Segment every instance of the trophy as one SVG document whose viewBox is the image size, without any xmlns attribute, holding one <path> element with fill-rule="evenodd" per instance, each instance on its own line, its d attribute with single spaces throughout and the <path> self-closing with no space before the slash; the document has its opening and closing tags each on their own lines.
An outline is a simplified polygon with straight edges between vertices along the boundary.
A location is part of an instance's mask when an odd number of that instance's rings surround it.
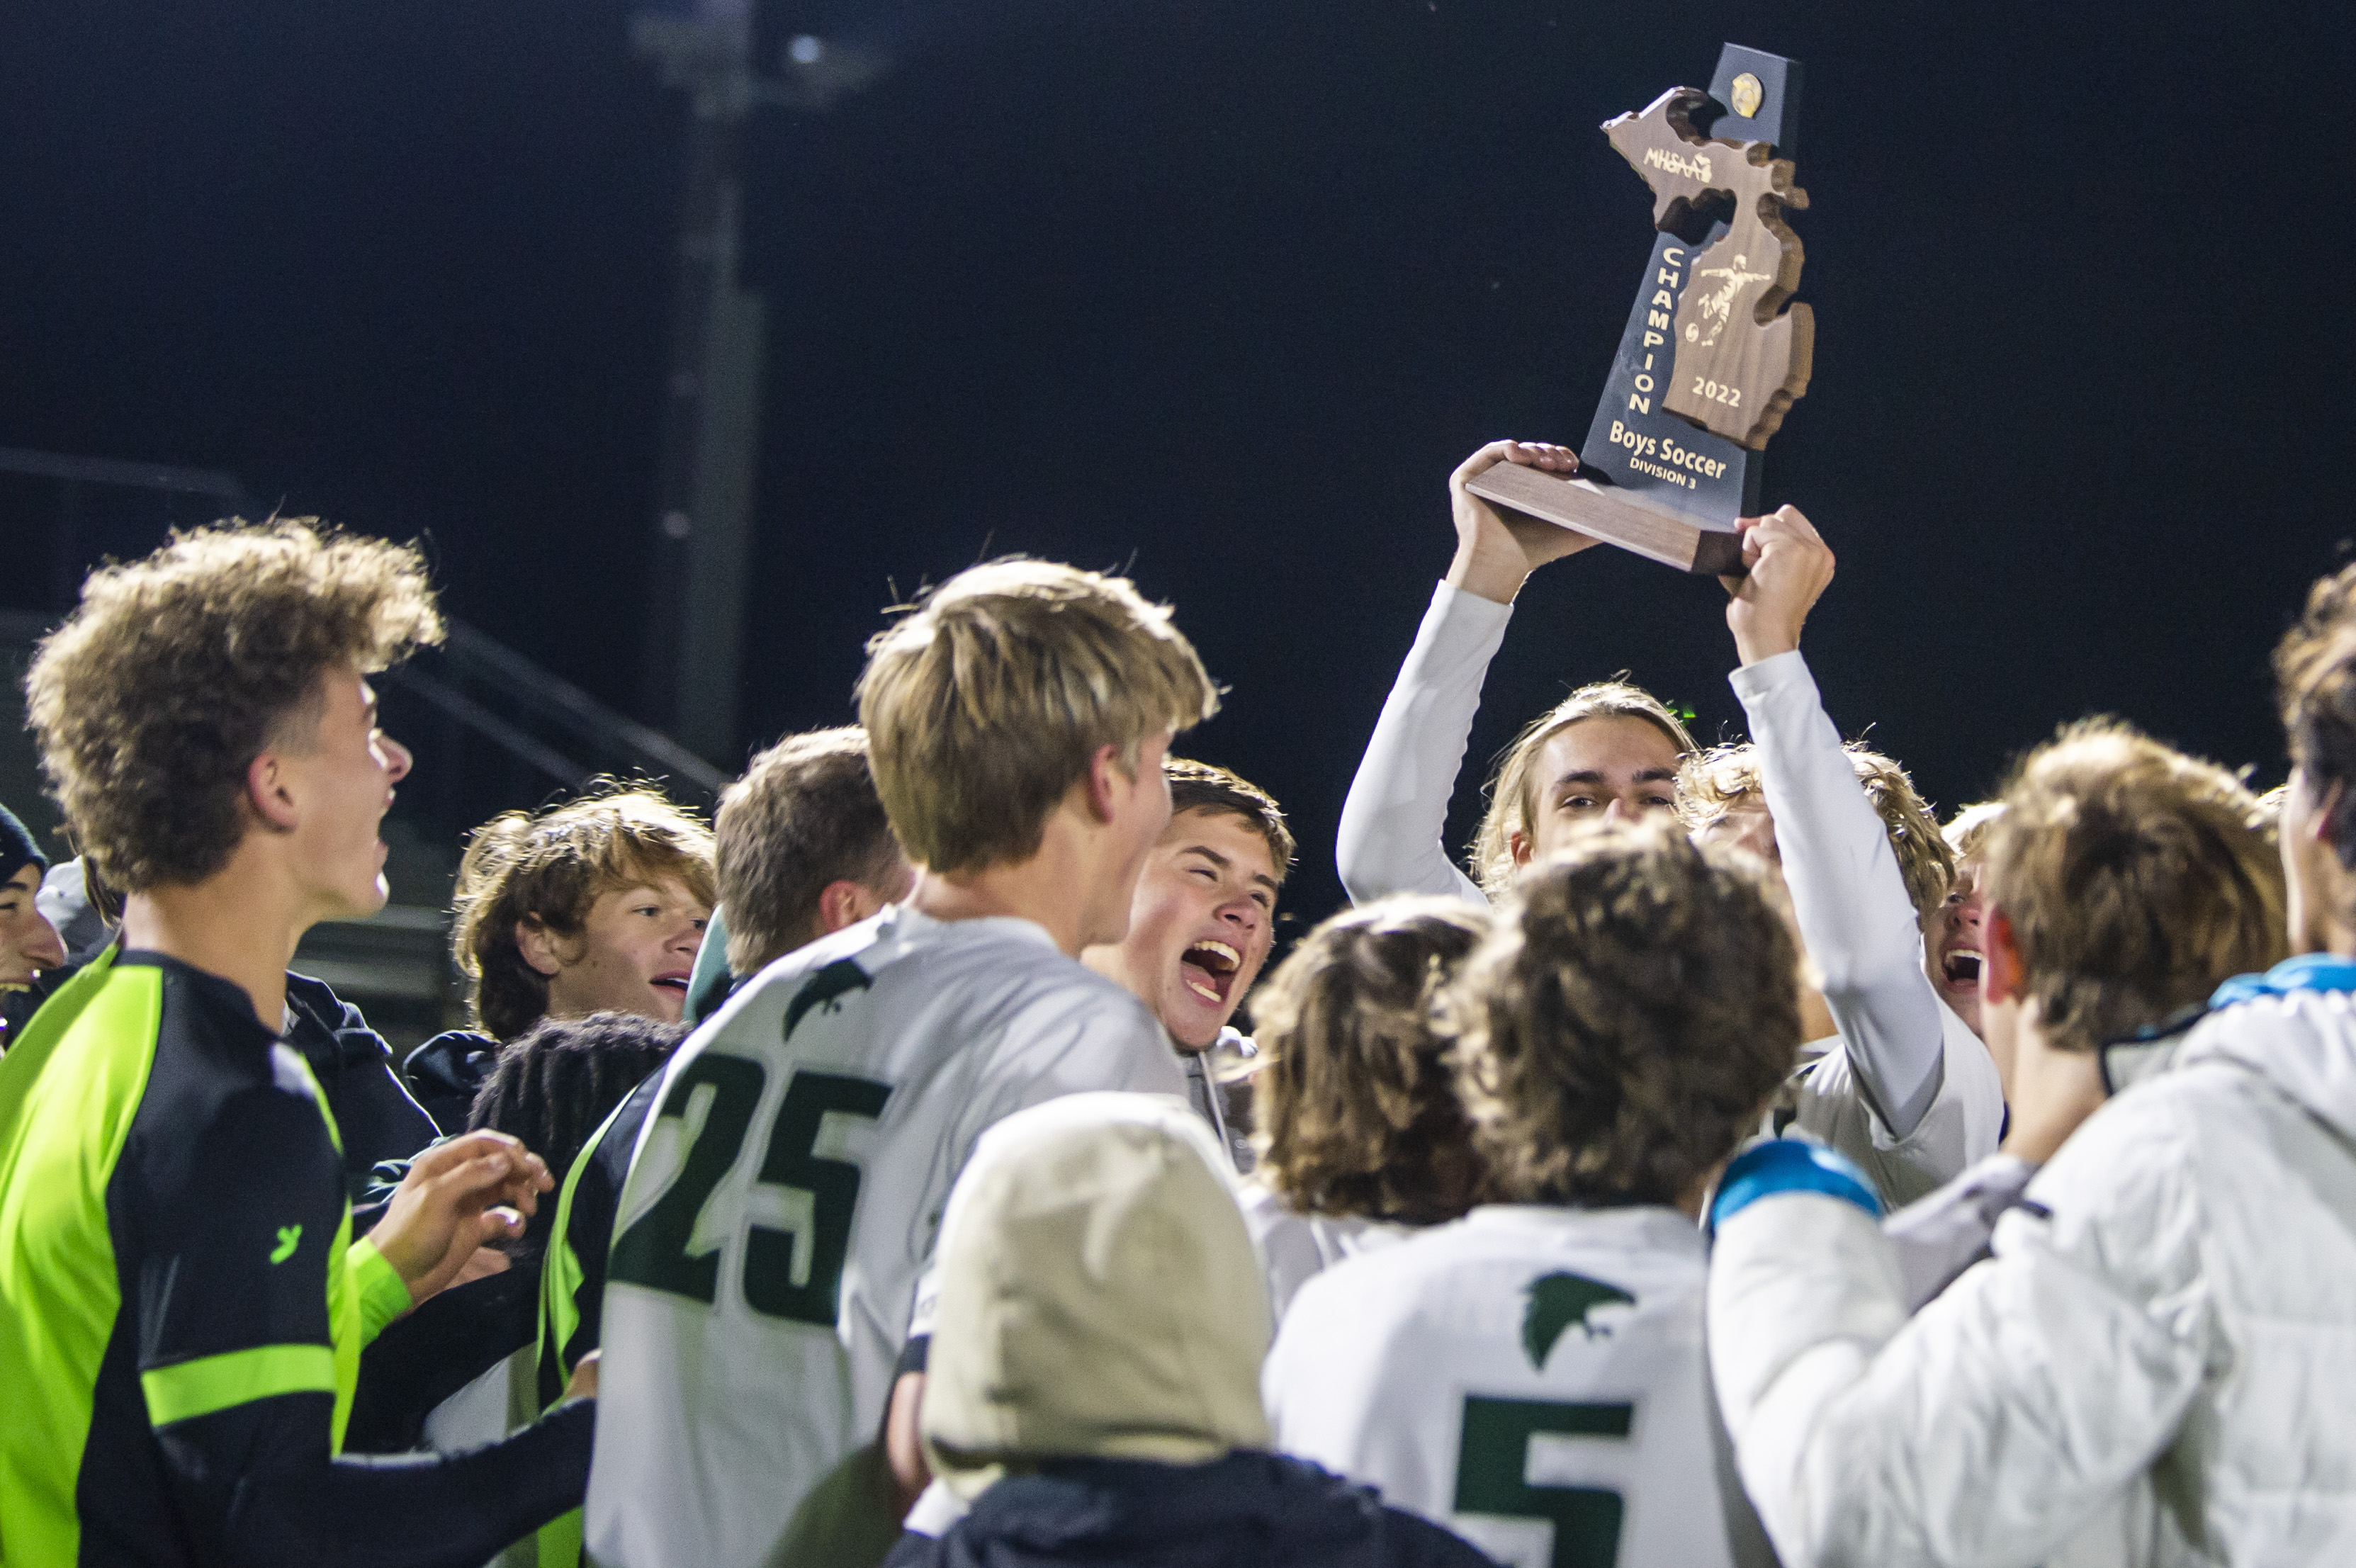
<svg viewBox="0 0 2356 1568">
<path fill-rule="evenodd" d="M 1793 182 L 1792 152 L 1802 76 L 1800 63 L 1730 44 L 1723 48 L 1709 91 L 1675 87 L 1643 111 L 1607 122 L 1603 134 L 1653 191 L 1655 243 L 1573 478 L 1503 462 L 1473 478 L 1467 489 L 1492 502 L 1698 575 L 1741 571 L 1736 518 L 1758 514 L 1761 453 L 1810 380 L 1814 317 L 1806 304 L 1789 304 L 1799 285 L 1804 248 L 1783 219 L 1807 199 Z"/>
</svg>

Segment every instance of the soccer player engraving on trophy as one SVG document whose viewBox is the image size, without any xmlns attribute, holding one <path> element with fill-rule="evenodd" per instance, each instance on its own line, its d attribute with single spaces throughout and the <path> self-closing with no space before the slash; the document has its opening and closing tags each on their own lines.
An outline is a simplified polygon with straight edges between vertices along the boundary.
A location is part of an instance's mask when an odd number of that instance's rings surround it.
<svg viewBox="0 0 2356 1568">
<path fill-rule="evenodd" d="M 1468 488 L 1489 500 L 1695 573 L 1740 571 L 1736 519 L 1759 512 L 1760 456 L 1810 380 L 1814 336 L 1810 306 L 1794 303 L 1804 252 L 1785 215 L 1808 205 L 1791 160 L 1801 76 L 1798 62 L 1728 44 L 1708 91 L 1681 86 L 1603 126 L 1605 136 L 1651 189 L 1655 241 L 1574 478 L 1502 463 L 1473 478 Z"/>
</svg>

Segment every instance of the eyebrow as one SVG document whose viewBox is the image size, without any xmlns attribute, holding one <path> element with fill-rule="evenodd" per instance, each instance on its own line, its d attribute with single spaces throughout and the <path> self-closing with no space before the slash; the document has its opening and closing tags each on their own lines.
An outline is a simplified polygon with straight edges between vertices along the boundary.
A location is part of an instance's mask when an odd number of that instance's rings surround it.
<svg viewBox="0 0 2356 1568">
<path fill-rule="evenodd" d="M 1559 788 L 1568 784 L 1601 785 L 1608 781 L 1600 770 L 1589 769 L 1564 774 L 1556 779 L 1553 788 Z M 1633 775 L 1631 781 L 1634 783 L 1674 782 L 1677 776 L 1676 769 L 1647 768 Z"/>
<path fill-rule="evenodd" d="M 1212 862 L 1222 870 L 1229 869 L 1234 864 L 1229 857 L 1205 844 L 1192 843 L 1181 846 L 1177 852 L 1181 854 L 1200 854 Z M 1249 879 L 1264 886 L 1273 893 L 1280 892 L 1280 885 L 1271 876 L 1265 873 L 1252 872 Z"/>
</svg>

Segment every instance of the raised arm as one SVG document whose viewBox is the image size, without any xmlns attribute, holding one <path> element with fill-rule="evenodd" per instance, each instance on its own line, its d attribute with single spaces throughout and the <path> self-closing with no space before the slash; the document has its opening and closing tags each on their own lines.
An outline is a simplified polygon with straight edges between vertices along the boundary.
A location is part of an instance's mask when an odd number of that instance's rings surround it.
<svg viewBox="0 0 2356 1568">
<path fill-rule="evenodd" d="M 1451 476 L 1450 491 L 1458 543 L 1447 577 L 1439 586 L 1383 710 L 1344 802 L 1337 841 L 1338 869 L 1346 891 L 1357 904 L 1401 892 L 1451 895 L 1482 902 L 1483 895 L 1450 855 L 1442 840 L 1447 810 L 1462 766 L 1486 670 L 1502 641 L 1513 599 L 1531 570 L 1594 542 L 1553 525 L 1504 516 L 1465 489 L 1466 480 L 1503 460 L 1565 473 L 1577 469 L 1577 456 L 1563 446 L 1507 441 L 1485 445 Z"/>
<path fill-rule="evenodd" d="M 1746 711 L 1783 872 L 1810 959 L 1821 976 L 1824 997 L 1873 1110 L 1897 1139 L 1911 1135 L 1938 1096 L 1944 1066 L 1944 1026 L 1937 996 L 1922 969 L 1919 920 L 1883 823 L 1857 778 L 1799 648 L 1801 625 L 1835 572 L 1833 553 L 1797 509 L 1786 507 L 1745 527 L 1746 577 L 1728 580 L 1733 596 L 1727 615 L 1741 663 L 1730 681 Z"/>
</svg>

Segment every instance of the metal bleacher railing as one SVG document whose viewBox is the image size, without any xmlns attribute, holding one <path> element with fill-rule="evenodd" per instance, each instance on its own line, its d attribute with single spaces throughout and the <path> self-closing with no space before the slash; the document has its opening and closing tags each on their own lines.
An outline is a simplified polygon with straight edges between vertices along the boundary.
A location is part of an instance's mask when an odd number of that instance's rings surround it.
<svg viewBox="0 0 2356 1568">
<path fill-rule="evenodd" d="M 659 779 L 675 798 L 710 809 L 728 775 L 669 736 L 628 717 L 472 625 L 451 619 L 446 642 L 380 678 L 382 722 L 418 758 L 386 824 L 394 904 L 373 919 L 316 927 L 298 952 L 297 962 L 357 1004 L 398 1049 L 458 1020 L 461 995 L 448 953 L 448 895 L 466 833 L 500 811 L 532 806 L 604 776 Z M 160 543 L 168 529 L 255 510 L 238 477 L 224 472 L 0 447 L 0 531 L 30 545 L 46 534 L 49 550 L 28 549 L 19 560 L 48 555 L 49 571 L 34 566 L 0 588 L 0 653 L 18 678 L 33 644 L 71 605 L 83 574 L 103 557 L 134 555 Z M 0 794 L 42 828 L 56 819 L 38 796 L 16 679 L 0 703 L 9 732 L 0 752 Z"/>
</svg>

